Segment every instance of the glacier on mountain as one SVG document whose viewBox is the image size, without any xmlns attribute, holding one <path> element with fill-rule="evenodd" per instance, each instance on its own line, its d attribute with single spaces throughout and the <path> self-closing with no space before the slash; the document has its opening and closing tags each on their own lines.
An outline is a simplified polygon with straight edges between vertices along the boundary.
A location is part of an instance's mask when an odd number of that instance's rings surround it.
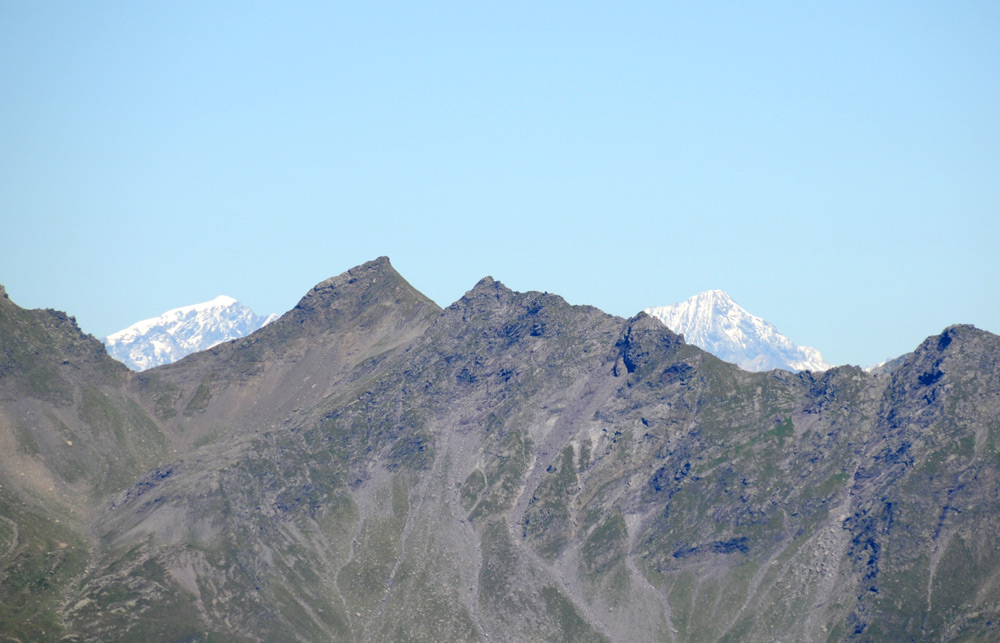
<svg viewBox="0 0 1000 643">
<path fill-rule="evenodd" d="M 648 308 L 642 311 L 660 320 L 675 333 L 682 334 L 687 342 L 697 346 L 728 362 L 734 363 L 747 371 L 763 371 L 777 369 L 796 371 L 823 371 L 832 367 L 815 348 L 796 345 L 768 322 L 751 314 L 737 304 L 723 290 L 711 290 L 698 294 L 683 302 L 665 306 Z"/>
<path fill-rule="evenodd" d="M 134 370 L 140 371 L 176 361 L 189 354 L 210 348 L 220 343 L 245 336 L 276 319 L 277 315 L 261 316 L 232 297 L 221 295 L 210 301 L 172 309 L 157 317 L 139 321 L 102 339 L 109 354 Z"/>
</svg>

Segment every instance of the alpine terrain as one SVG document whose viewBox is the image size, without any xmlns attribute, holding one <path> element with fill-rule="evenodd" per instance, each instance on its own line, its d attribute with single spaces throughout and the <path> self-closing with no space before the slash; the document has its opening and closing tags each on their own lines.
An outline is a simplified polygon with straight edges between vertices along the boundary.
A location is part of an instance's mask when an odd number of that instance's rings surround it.
<svg viewBox="0 0 1000 643">
<path fill-rule="evenodd" d="M 817 349 L 805 346 L 797 346 L 768 322 L 751 314 L 737 304 L 722 290 L 711 290 L 698 294 L 683 302 L 666 306 L 648 308 L 644 312 L 659 319 L 671 330 L 684 336 L 686 342 L 693 344 L 728 362 L 736 364 L 745 370 L 758 372 L 776 369 L 795 371 L 824 371 L 832 368 Z"/>
<path fill-rule="evenodd" d="M 64 312 L 22 309 L 0 292 L 0 639 L 27 641 L 994 641 L 1000 633 L 1000 337 L 967 325 L 950 326 L 921 344 L 890 372 L 870 373 L 848 365 L 820 372 L 749 372 L 692 346 L 647 313 L 624 319 L 541 292 L 516 293 L 488 276 L 443 311 L 405 281 L 384 256 L 320 283 L 279 319 L 244 337 L 137 374 L 113 359 Z"/>
<path fill-rule="evenodd" d="M 175 361 L 189 354 L 210 348 L 220 343 L 245 336 L 277 318 L 277 315 L 261 316 L 231 297 L 221 295 L 208 302 L 172 309 L 155 318 L 140 321 L 103 339 L 109 354 L 134 370 L 140 371 Z"/>
</svg>

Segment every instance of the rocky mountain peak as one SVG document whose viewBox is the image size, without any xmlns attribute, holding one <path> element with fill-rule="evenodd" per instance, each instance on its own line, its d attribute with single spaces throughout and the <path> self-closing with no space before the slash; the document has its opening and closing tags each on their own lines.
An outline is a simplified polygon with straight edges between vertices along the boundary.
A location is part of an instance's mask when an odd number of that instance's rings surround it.
<svg viewBox="0 0 1000 643">
<path fill-rule="evenodd" d="M 936 350 L 943 351 L 951 345 L 952 341 L 956 339 L 963 340 L 969 340 L 976 338 L 988 337 L 991 335 L 982 331 L 971 324 L 954 324 L 944 329 L 940 335 L 925 340 L 924 344 L 931 343 L 936 339 Z"/>
<path fill-rule="evenodd" d="M 486 276 L 476 283 L 474 287 L 446 309 L 452 311 L 461 311 L 463 320 L 472 316 L 487 315 L 492 315 L 512 302 L 518 294 L 508 288 L 501 282 L 490 276 Z"/>
<path fill-rule="evenodd" d="M 915 370 L 913 374 L 920 385 L 931 385 L 948 373 L 964 376 L 963 372 L 968 371 L 982 373 L 997 370 L 991 360 L 982 360 L 982 355 L 996 348 L 997 337 L 968 324 L 960 324 L 947 327 L 939 335 L 928 337 L 911 353 L 905 356 L 903 362 L 892 371 L 895 375 L 900 369 Z"/>
<path fill-rule="evenodd" d="M 668 353 L 674 353 L 684 342 L 683 338 L 666 327 L 660 320 L 645 313 L 641 312 L 629 319 L 616 344 L 620 359 L 614 370 L 616 376 L 635 372 L 651 361 L 663 362 Z"/>
<path fill-rule="evenodd" d="M 120 379 L 128 370 L 107 356 L 103 346 L 96 338 L 81 331 L 75 318 L 61 311 L 50 309 L 23 309 L 8 298 L 0 298 L 0 399 L 5 399 L 14 391 L 12 399 L 18 399 L 24 395 L 35 396 L 50 402 L 66 405 L 72 403 L 74 382 L 105 378 Z M 14 387 L 5 392 L 6 385 Z"/>
<path fill-rule="evenodd" d="M 496 280 L 491 276 L 487 276 L 481 279 L 471 290 L 467 292 L 463 299 L 468 300 L 484 297 L 499 299 L 508 298 L 515 294 L 501 282 Z"/>
<path fill-rule="evenodd" d="M 439 309 L 431 300 L 415 289 L 391 266 L 388 258 L 383 256 L 358 266 L 321 282 L 311 289 L 300 301 L 280 322 L 324 332 L 348 321 L 362 327 L 374 323 L 377 319 L 387 315 L 399 315 L 414 307 Z"/>
<path fill-rule="evenodd" d="M 912 352 L 902 356 L 893 361 L 898 363 L 893 367 L 892 372 L 906 364 L 940 364 L 948 360 L 957 359 L 965 359 L 979 351 L 977 347 L 984 341 L 990 342 L 994 336 L 971 325 L 965 324 L 959 324 L 947 327 L 939 334 L 928 337 Z"/>
<path fill-rule="evenodd" d="M 552 329 L 559 325 L 563 310 L 571 308 L 581 311 L 591 308 L 584 306 L 571 306 L 561 297 L 552 293 L 534 291 L 520 292 L 512 290 L 501 282 L 487 276 L 479 281 L 472 289 L 447 309 L 450 316 L 464 323 L 473 322 L 490 325 L 502 320 L 504 324 L 512 324 L 519 327 L 527 325 L 535 336 L 541 333 L 543 328 Z M 607 315 L 593 308 L 602 315 Z"/>
<path fill-rule="evenodd" d="M 296 310 L 309 311 L 326 307 L 340 300 L 347 300 L 358 297 L 362 297 L 372 289 L 391 281 L 399 281 L 403 279 L 391 265 L 388 258 L 383 256 L 355 267 L 341 274 L 327 279 L 314 286 L 298 303 Z"/>
</svg>

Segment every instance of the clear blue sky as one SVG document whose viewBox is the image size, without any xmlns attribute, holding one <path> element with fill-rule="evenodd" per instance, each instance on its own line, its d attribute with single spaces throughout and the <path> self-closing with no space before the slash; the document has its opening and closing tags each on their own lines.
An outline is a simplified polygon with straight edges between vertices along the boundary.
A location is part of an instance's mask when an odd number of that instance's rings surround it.
<svg viewBox="0 0 1000 643">
<path fill-rule="evenodd" d="M 516 290 L 543 290 L 623 316 L 719 287 L 799 343 L 818 347 L 830 362 L 868 364 L 912 350 L 923 338 L 959 321 L 1000 333 L 1000 2 L 668 3 L 308 3 L 216 3 L 0 2 L 0 281 L 20 306 L 64 309 L 98 337 L 173 307 L 230 294 L 262 313 L 287 311 L 314 283 L 385 254 L 414 286 L 446 306 L 488 273 Z"/>
</svg>

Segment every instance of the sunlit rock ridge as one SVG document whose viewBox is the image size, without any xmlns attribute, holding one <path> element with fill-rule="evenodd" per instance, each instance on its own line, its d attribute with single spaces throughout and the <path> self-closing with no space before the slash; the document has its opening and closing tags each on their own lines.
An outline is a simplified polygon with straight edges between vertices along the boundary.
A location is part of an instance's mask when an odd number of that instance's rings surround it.
<svg viewBox="0 0 1000 643">
<path fill-rule="evenodd" d="M 669 329 L 684 336 L 686 341 L 699 347 L 728 362 L 736 364 L 745 370 L 756 372 L 778 369 L 794 371 L 823 371 L 833 368 L 816 348 L 795 345 L 790 339 L 780 333 L 774 325 L 746 311 L 722 290 L 710 290 L 694 296 L 683 302 L 666 306 L 647 308 L 644 312 L 661 320 Z"/>
<path fill-rule="evenodd" d="M 210 301 L 172 309 L 157 317 L 140 321 L 126 328 L 111 334 L 102 340 L 111 356 L 138 372 L 161 365 L 174 362 L 192 353 L 210 348 L 220 343 L 245 336 L 277 318 L 277 315 L 265 316 L 258 315 L 251 309 L 229 296 L 221 295 Z"/>
</svg>

